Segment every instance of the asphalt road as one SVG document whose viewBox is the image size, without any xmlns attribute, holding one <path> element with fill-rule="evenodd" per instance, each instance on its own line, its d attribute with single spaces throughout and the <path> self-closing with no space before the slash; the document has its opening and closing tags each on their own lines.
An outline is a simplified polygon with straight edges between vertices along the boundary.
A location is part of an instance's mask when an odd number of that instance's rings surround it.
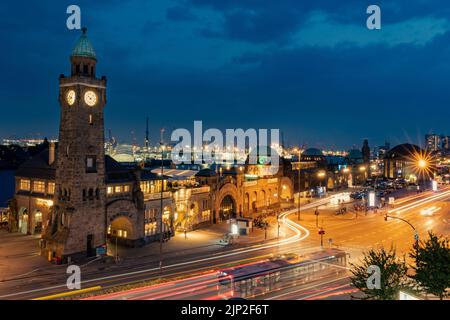
<svg viewBox="0 0 450 320">
<path fill-rule="evenodd" d="M 260 260 L 277 253 L 316 251 L 320 249 L 320 238 L 317 232 L 315 209 L 319 204 L 318 226 L 325 230 L 324 245 L 338 247 L 350 253 L 351 261 L 355 262 L 360 258 L 363 251 L 372 248 L 395 246 L 399 254 L 407 254 L 414 241 L 414 230 L 405 222 L 391 218 L 385 221 L 383 212 L 358 212 L 348 212 L 343 215 L 335 215 L 337 206 L 332 206 L 328 199 L 302 206 L 301 220 L 297 221 L 296 209 L 282 214 L 281 234 L 285 236 L 281 239 L 257 245 L 253 245 L 237 249 L 225 248 L 220 252 L 205 255 L 189 254 L 166 261 L 161 273 L 157 262 L 124 266 L 116 266 L 110 269 L 92 271 L 83 273 L 83 288 L 90 288 L 100 286 L 104 288 L 162 278 L 170 278 L 178 276 L 196 275 L 200 282 L 205 281 L 203 291 L 195 289 L 198 282 L 194 281 L 191 286 L 171 283 L 158 285 L 159 287 L 145 287 L 132 292 L 127 291 L 114 295 L 115 299 L 135 298 L 139 299 L 190 298 L 214 299 L 214 281 L 209 283 L 208 279 L 215 271 L 232 263 L 244 263 Z M 450 187 L 436 193 L 426 192 L 403 199 L 399 199 L 395 207 L 388 212 L 389 215 L 408 220 L 416 229 L 420 239 L 425 238 L 429 229 L 438 234 L 448 235 L 450 230 L 449 222 L 450 210 Z M 0 299 L 28 299 L 68 292 L 65 284 L 67 277 L 65 273 L 56 274 L 52 273 L 6 282 L 0 283 Z M 354 293 L 354 289 L 350 286 L 348 277 L 326 277 L 315 283 L 289 287 L 261 298 L 268 299 L 343 299 Z M 187 290 L 174 290 L 170 285 L 185 287 Z"/>
</svg>

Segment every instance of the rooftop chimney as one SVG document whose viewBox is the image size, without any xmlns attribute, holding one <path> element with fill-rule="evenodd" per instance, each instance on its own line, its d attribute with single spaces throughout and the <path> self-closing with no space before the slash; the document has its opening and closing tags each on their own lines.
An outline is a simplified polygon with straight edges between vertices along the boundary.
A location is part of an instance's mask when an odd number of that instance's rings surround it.
<svg viewBox="0 0 450 320">
<path fill-rule="evenodd" d="M 49 157 L 48 164 L 51 165 L 52 165 L 55 159 L 55 143 L 53 142 L 52 141 L 49 145 Z"/>
</svg>

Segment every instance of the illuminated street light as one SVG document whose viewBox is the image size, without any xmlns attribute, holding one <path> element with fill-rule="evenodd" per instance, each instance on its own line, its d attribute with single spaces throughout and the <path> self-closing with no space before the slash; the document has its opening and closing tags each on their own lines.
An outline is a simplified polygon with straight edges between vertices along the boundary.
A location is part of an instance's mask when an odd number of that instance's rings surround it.
<svg viewBox="0 0 450 320">
<path fill-rule="evenodd" d="M 419 159 L 417 164 L 420 169 L 425 169 L 428 165 L 427 161 L 424 159 Z"/>
</svg>

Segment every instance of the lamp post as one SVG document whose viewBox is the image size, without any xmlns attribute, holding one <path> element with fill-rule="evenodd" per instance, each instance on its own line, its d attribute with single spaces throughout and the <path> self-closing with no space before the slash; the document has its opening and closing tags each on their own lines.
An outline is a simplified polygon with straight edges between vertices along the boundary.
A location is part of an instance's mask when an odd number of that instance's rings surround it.
<svg viewBox="0 0 450 320">
<path fill-rule="evenodd" d="M 364 166 L 360 166 L 359 169 L 360 172 L 364 174 L 364 176 L 363 180 L 367 179 L 366 178 L 366 167 Z"/>
<path fill-rule="evenodd" d="M 277 225 L 278 223 L 277 227 L 278 231 L 277 232 L 277 239 L 279 239 L 280 235 L 280 226 L 279 215 L 279 211 L 277 214 Z"/>
<path fill-rule="evenodd" d="M 322 188 L 322 180 L 325 176 L 326 175 L 325 171 L 321 170 L 322 171 L 319 171 L 317 175 L 320 180 L 320 191 Z M 321 198 L 321 195 L 320 196 Z"/>
<path fill-rule="evenodd" d="M 301 149 L 299 149 L 298 152 L 298 219 L 300 222 L 301 218 L 301 212 L 300 214 L 301 206 L 301 184 L 300 186 L 301 178 Z"/>
<path fill-rule="evenodd" d="M 416 248 L 418 251 L 419 239 L 418 233 L 416 229 L 410 222 L 405 219 L 399 217 L 391 216 L 387 214 L 385 214 L 384 218 L 386 222 L 389 219 L 387 218 L 391 218 L 400 220 L 406 223 L 413 229 L 414 233 L 414 237 Z"/>
<path fill-rule="evenodd" d="M 164 129 L 161 129 L 161 138 L 160 142 L 161 150 L 161 173 L 160 171 L 161 177 L 161 187 L 160 208 L 160 248 L 159 252 L 160 260 L 159 264 L 160 272 L 162 272 L 163 256 L 163 193 L 164 189 L 163 170 L 163 160 L 164 152 L 163 137 Z"/>
<path fill-rule="evenodd" d="M 417 161 L 416 166 L 419 172 L 419 181 L 420 191 L 423 191 L 424 187 L 424 180 L 425 172 L 428 168 L 429 165 L 427 160 L 421 157 L 419 157 L 419 159 Z"/>
</svg>

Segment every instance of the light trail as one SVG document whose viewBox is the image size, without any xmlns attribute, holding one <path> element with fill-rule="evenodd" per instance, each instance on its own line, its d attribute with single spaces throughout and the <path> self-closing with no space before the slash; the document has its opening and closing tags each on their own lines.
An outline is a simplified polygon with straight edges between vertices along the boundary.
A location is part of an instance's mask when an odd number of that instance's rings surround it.
<svg viewBox="0 0 450 320">
<path fill-rule="evenodd" d="M 345 284 L 335 287 L 331 288 L 327 290 L 323 291 L 298 299 L 296 300 L 309 300 L 312 298 L 318 299 L 325 298 L 332 296 L 345 294 L 352 293 L 359 291 L 358 289 L 351 288 L 350 284 Z M 347 287 L 351 289 L 336 292 L 332 292 L 338 289 L 345 288 Z M 331 294 L 326 294 L 326 293 L 330 293 Z"/>
<path fill-rule="evenodd" d="M 288 228 L 294 232 L 294 235 L 288 238 L 281 240 L 275 240 L 266 244 L 256 245 L 249 248 L 244 248 L 232 250 L 227 253 L 208 257 L 200 259 L 187 261 L 164 266 L 161 268 L 166 270 L 167 269 L 190 265 L 202 262 L 207 262 L 251 252 L 278 247 L 281 245 L 289 245 L 306 239 L 310 234 L 309 230 L 294 221 L 287 219 L 287 216 L 297 212 L 297 208 L 283 212 L 279 216 L 281 222 L 285 223 Z M 83 284 L 95 282 L 99 282 L 105 280 L 115 279 L 132 275 L 136 275 L 160 270 L 159 266 L 152 268 L 124 273 L 95 278 L 83 281 Z M 64 288 L 67 285 L 63 284 L 54 286 L 47 287 L 3 295 L 0 298 L 7 298 L 20 295 L 36 293 L 44 291 Z M 318 201 L 303 206 L 300 210 L 306 210 L 329 202 L 332 197 L 327 197 Z"/>
<path fill-rule="evenodd" d="M 310 289 L 317 288 L 317 287 L 332 283 L 348 278 L 348 276 L 344 276 L 336 279 L 328 280 L 330 281 L 321 282 L 314 284 L 310 286 L 305 287 L 285 293 L 270 297 L 264 300 L 273 300 L 290 295 L 303 291 Z"/>
<path fill-rule="evenodd" d="M 394 209 L 388 210 L 388 213 L 393 213 L 393 212 L 397 213 L 401 213 L 407 211 L 407 210 L 415 208 L 419 206 L 436 200 L 441 199 L 448 197 L 450 197 L 450 190 L 437 194 L 433 195 L 420 200 L 415 201 L 409 204 Z"/>
<path fill-rule="evenodd" d="M 422 215 L 430 216 L 434 213 L 440 210 L 442 208 L 440 207 L 433 206 L 433 207 L 422 209 L 421 212 Z"/>
</svg>

